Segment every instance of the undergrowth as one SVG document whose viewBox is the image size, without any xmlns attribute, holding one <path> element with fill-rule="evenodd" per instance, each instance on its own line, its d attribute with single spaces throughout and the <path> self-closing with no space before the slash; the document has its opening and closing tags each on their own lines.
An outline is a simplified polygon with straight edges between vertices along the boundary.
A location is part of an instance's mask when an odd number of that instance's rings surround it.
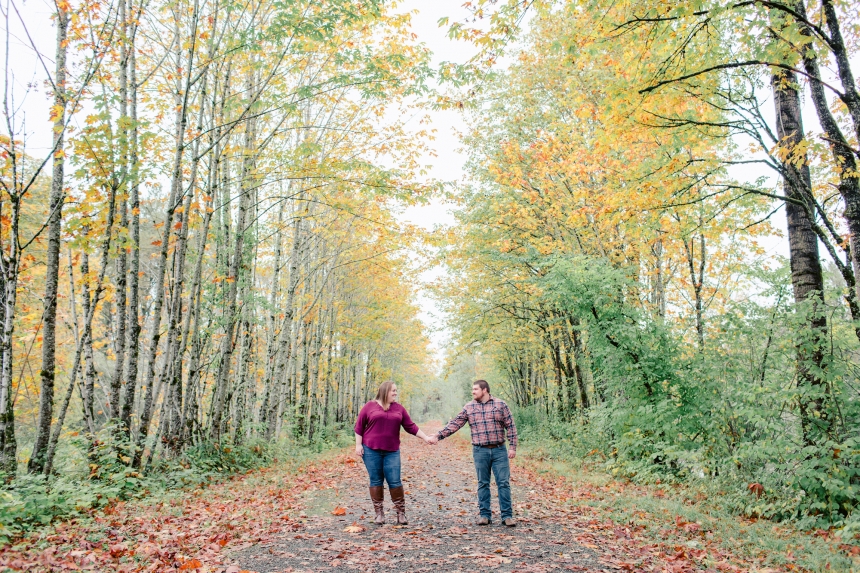
<svg viewBox="0 0 860 573">
<path fill-rule="evenodd" d="M 690 541 L 679 524 L 693 523 L 707 533 L 708 539 L 734 554 L 760 560 L 763 564 L 812 571 L 856 571 L 860 564 L 854 531 L 802 529 L 799 521 L 777 521 L 746 516 L 744 509 L 761 501 L 742 483 L 733 484 L 717 476 L 698 477 L 692 472 L 682 481 L 653 473 L 632 477 L 619 471 L 616 458 L 596 445 L 606 441 L 599 423 L 562 422 L 530 409 L 520 409 L 515 413 L 520 437 L 520 452 L 542 471 L 558 474 L 575 483 L 576 487 L 594 490 L 575 503 L 596 508 L 618 524 L 642 527 L 649 536 L 668 545 L 686 546 Z"/>
<path fill-rule="evenodd" d="M 130 444 L 119 439 L 115 427 L 107 426 L 92 439 L 81 436 L 70 442 L 59 454 L 55 472 L 50 476 L 21 473 L 13 477 L 0 475 L 3 485 L 0 491 L 0 544 L 49 525 L 56 520 L 82 517 L 113 503 L 151 496 L 155 498 L 188 488 L 201 487 L 250 470 L 275 464 L 298 465 L 322 452 L 347 445 L 348 434 L 335 428 L 320 432 L 312 439 L 284 439 L 273 443 L 255 437 L 242 443 L 221 444 L 205 442 L 190 446 L 177 456 L 155 458 L 143 474 L 129 466 Z"/>
</svg>

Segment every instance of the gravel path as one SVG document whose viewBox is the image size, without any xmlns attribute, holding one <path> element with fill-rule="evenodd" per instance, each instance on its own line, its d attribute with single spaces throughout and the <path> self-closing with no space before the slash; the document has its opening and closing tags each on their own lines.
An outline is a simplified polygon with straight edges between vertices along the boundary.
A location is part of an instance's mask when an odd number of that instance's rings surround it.
<svg viewBox="0 0 860 573">
<path fill-rule="evenodd" d="M 233 569 L 263 573 L 329 571 L 335 568 L 362 571 L 419 572 L 453 572 L 489 568 L 499 572 L 599 571 L 617 568 L 602 560 L 593 543 L 587 524 L 578 524 L 568 516 L 558 516 L 542 503 L 538 492 L 530 488 L 530 474 L 520 471 L 514 459 L 511 483 L 518 526 L 511 529 L 500 524 L 496 491 L 493 486 L 493 525 L 482 527 L 473 524 L 477 516 L 476 480 L 470 450 L 464 440 L 446 440 L 432 447 L 407 437 L 402 452 L 402 474 L 406 493 L 408 526 L 395 526 L 395 515 L 386 491 L 386 526 L 377 526 L 372 523 L 374 515 L 367 491 L 367 477 L 362 462 L 348 459 L 327 481 L 325 488 L 308 491 L 301 496 L 302 510 L 292 532 L 232 554 Z"/>
</svg>

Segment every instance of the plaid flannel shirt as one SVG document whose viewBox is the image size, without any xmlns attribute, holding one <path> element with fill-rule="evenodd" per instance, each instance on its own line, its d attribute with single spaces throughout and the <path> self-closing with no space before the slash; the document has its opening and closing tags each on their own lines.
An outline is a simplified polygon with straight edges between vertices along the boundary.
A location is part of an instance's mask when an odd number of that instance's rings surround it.
<svg viewBox="0 0 860 573">
<path fill-rule="evenodd" d="M 440 440 L 450 436 L 468 423 L 471 431 L 471 441 L 473 445 L 483 445 L 500 444 L 505 442 L 507 429 L 511 450 L 516 450 L 518 442 L 516 427 L 508 405 L 502 400 L 491 397 L 488 401 L 483 403 L 474 400 L 466 404 L 460 413 L 447 424 L 437 435 Z"/>
</svg>

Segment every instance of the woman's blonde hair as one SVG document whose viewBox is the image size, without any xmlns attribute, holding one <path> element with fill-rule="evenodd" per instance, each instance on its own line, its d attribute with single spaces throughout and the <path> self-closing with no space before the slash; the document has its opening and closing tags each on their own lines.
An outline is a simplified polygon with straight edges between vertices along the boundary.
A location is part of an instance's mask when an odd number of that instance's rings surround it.
<svg viewBox="0 0 860 573">
<path fill-rule="evenodd" d="M 389 380 L 384 382 L 379 386 L 375 399 L 382 405 L 383 409 L 387 411 L 390 407 L 390 403 L 388 398 L 391 388 L 396 384 L 392 381 Z"/>
</svg>

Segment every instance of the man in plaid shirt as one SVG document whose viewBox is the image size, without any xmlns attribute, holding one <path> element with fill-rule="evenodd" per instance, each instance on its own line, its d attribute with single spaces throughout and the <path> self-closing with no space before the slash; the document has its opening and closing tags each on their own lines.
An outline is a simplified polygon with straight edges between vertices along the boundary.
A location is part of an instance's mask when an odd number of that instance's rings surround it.
<svg viewBox="0 0 860 573">
<path fill-rule="evenodd" d="M 516 427 L 509 408 L 505 402 L 490 395 L 489 386 L 485 380 L 478 380 L 473 384 L 472 393 L 474 400 L 466 404 L 459 414 L 431 439 L 432 443 L 450 436 L 468 423 L 470 427 L 474 461 L 478 480 L 478 496 L 480 515 L 477 525 L 487 525 L 491 523 L 491 507 L 490 474 L 494 475 L 498 491 L 502 523 L 507 526 L 514 527 L 516 523 L 512 515 L 512 506 L 509 481 L 510 475 L 509 459 L 515 458 L 518 441 Z M 505 445 L 506 430 L 510 448 L 509 452 Z"/>
</svg>

